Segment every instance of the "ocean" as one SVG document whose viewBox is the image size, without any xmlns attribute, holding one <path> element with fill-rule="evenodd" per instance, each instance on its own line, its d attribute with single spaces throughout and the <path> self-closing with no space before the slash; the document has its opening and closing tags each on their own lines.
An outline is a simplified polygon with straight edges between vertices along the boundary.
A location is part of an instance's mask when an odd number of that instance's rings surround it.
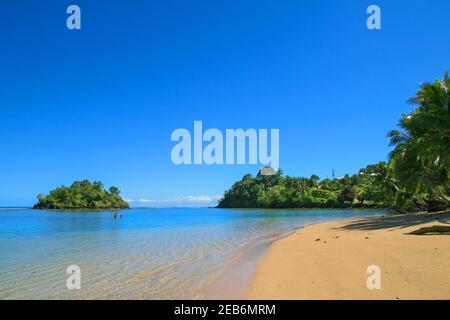
<svg viewBox="0 0 450 320">
<path fill-rule="evenodd" d="M 381 210 L 350 210 L 306 209 L 272 210 L 195 208 L 138 208 L 120 211 L 115 219 L 112 211 L 88 211 L 9 209 L 0 209 L 0 299 L 203 299 L 209 287 L 223 273 L 231 258 L 248 251 L 241 248 L 250 248 L 254 244 L 279 238 L 306 224 L 380 214 L 385 212 Z M 81 289 L 69 290 L 65 283 L 69 277 L 67 268 L 73 265 L 79 266 L 81 273 Z"/>
</svg>

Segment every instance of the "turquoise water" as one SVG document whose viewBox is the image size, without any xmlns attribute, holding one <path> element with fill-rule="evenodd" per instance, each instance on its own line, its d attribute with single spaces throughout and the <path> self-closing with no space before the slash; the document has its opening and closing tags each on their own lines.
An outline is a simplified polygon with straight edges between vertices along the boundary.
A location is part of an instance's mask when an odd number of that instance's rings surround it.
<svg viewBox="0 0 450 320">
<path fill-rule="evenodd" d="M 378 214 L 383 211 L 353 210 L 260 210 L 178 208 L 174 209 L 134 209 L 122 211 L 123 219 L 114 219 L 114 213 L 110 212 L 23 210 L 0 209 L 0 299 L 195 299 L 204 297 L 205 288 L 221 271 L 229 258 L 243 246 L 275 233 L 284 234 L 307 223 L 341 219 Z M 81 290 L 68 290 L 66 286 L 66 270 L 69 265 L 78 265 L 81 269 Z"/>
</svg>

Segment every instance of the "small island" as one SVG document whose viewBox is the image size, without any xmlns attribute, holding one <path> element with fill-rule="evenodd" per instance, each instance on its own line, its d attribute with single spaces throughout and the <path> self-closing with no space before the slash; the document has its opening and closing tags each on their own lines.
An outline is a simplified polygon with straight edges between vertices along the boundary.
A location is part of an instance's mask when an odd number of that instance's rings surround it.
<svg viewBox="0 0 450 320">
<path fill-rule="evenodd" d="M 101 181 L 95 181 L 92 183 L 88 180 L 84 180 L 82 181 L 75 181 L 70 187 L 62 186 L 50 191 L 49 195 L 38 194 L 38 201 L 33 207 L 33 209 L 81 209 L 108 210 L 129 209 L 129 204 L 121 198 L 120 191 L 117 187 L 112 186 L 106 191 Z"/>
</svg>

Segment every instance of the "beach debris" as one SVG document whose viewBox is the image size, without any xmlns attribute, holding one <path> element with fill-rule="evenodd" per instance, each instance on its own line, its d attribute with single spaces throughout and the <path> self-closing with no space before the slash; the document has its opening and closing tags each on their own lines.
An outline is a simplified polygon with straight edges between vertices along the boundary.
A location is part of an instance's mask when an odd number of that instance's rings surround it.
<svg viewBox="0 0 450 320">
<path fill-rule="evenodd" d="M 320 241 L 320 238 L 317 238 L 315 241 L 318 242 L 316 241 Z"/>
</svg>

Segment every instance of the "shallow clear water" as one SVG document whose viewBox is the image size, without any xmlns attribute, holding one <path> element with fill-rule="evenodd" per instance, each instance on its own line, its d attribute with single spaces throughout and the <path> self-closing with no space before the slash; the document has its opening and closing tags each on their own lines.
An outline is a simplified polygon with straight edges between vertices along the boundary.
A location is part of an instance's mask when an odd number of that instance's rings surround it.
<svg viewBox="0 0 450 320">
<path fill-rule="evenodd" d="M 22 210 L 0 209 L 0 299 L 151 299 L 202 298 L 206 286 L 218 273 L 232 254 L 242 246 L 274 233 L 284 233 L 308 223 L 364 216 L 383 213 L 375 210 L 265 210 L 173 208 L 167 209 L 134 209 L 122 211 L 123 219 L 114 219 L 113 212 Z M 68 265 L 78 265 L 81 269 L 81 290 L 67 290 L 66 280 L 69 276 L 66 272 Z"/>
</svg>

